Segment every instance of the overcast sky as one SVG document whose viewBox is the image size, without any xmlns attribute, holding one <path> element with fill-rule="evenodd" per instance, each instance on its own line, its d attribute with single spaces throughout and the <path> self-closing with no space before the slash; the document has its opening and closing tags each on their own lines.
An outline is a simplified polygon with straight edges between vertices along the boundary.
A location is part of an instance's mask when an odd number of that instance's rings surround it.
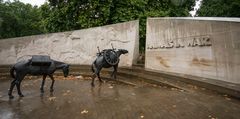
<svg viewBox="0 0 240 119">
<path fill-rule="evenodd" d="M 44 4 L 45 1 L 48 1 L 46 0 L 18 0 L 24 3 L 28 3 L 34 6 L 34 5 L 41 6 L 43 4 Z M 9 0 L 5 0 L 3 1 L 7 1 Z M 14 1 L 12 0 L 11 0 L 9 1 Z"/>
<path fill-rule="evenodd" d="M 18 0 L 24 3 L 29 3 L 33 5 L 41 6 L 43 4 L 45 4 L 43 3 L 47 0 Z"/>
<path fill-rule="evenodd" d="M 202 0 L 197 0 L 195 4 L 194 9 L 193 11 L 190 11 L 191 16 L 195 16 L 196 14 L 196 12 L 200 7 Z"/>
</svg>

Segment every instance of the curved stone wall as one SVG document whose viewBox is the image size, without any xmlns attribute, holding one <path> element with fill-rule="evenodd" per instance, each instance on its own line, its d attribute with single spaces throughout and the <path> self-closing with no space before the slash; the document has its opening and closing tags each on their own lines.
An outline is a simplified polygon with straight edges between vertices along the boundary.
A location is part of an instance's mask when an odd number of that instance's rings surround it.
<svg viewBox="0 0 240 119">
<path fill-rule="evenodd" d="M 118 48 L 127 49 L 129 53 L 121 56 L 120 66 L 131 66 L 136 61 L 138 54 L 138 37 L 139 21 L 131 21 L 128 22 L 110 25 L 105 26 L 73 31 L 56 33 L 41 35 L 23 37 L 7 39 L 0 40 L 0 65 L 4 65 L 13 64 L 20 58 L 20 60 L 23 56 L 30 55 L 38 55 L 36 54 L 45 55 L 49 55 L 53 59 L 65 62 L 72 64 L 83 65 L 89 65 L 93 62 L 96 57 L 96 53 L 98 52 L 97 45 L 102 50 L 108 48 L 112 48 L 111 43 L 112 43 L 114 47 L 118 49 Z"/>
<path fill-rule="evenodd" d="M 239 74 L 240 68 L 240 18 L 148 18 L 147 23 L 146 48 L 146 57 L 145 68 L 150 69 L 174 73 L 185 75 L 185 74 L 195 76 L 206 78 L 215 79 L 228 82 L 240 84 L 240 72 Z"/>
</svg>

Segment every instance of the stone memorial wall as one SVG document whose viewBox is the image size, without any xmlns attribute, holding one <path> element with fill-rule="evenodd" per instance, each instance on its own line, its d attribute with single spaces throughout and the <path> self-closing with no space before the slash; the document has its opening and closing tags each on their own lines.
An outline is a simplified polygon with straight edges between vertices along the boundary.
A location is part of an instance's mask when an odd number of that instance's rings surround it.
<svg viewBox="0 0 240 119">
<path fill-rule="evenodd" d="M 183 75 L 188 75 L 200 77 L 205 78 L 214 79 L 234 83 L 240 84 L 240 27 L 240 19 L 236 18 L 148 18 L 147 23 L 146 46 L 146 55 L 145 68 L 155 70 L 178 74 Z"/>
<path fill-rule="evenodd" d="M 29 55 L 49 55 L 53 59 L 65 62 L 70 64 L 83 65 L 90 65 L 94 61 L 96 57 L 96 53 L 98 52 L 97 46 L 99 46 L 100 50 L 112 48 L 111 43 L 115 48 L 128 49 L 129 53 L 121 56 L 120 66 L 128 66 L 126 67 L 132 66 L 133 63 L 136 62 L 138 56 L 139 38 L 139 21 L 135 20 L 137 21 L 133 21 L 105 26 L 73 31 L 48 34 L 23 37 L 7 39 L 0 40 L 0 65 L 6 65 L 13 64 L 22 59 L 29 57 Z"/>
</svg>

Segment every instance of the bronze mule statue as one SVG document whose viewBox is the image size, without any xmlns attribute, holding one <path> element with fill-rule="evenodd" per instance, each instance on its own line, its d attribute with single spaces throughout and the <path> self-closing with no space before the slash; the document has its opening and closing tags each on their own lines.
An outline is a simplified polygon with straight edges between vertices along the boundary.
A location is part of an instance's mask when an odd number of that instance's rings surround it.
<svg viewBox="0 0 240 119">
<path fill-rule="evenodd" d="M 12 94 L 13 89 L 15 85 L 16 85 L 19 97 L 24 97 L 24 96 L 21 91 L 20 86 L 22 81 L 27 74 L 34 75 L 43 75 L 43 78 L 42 83 L 40 89 L 43 94 L 44 90 L 44 85 L 46 77 L 48 76 L 51 78 L 52 82 L 50 88 L 50 92 L 53 92 L 53 86 L 55 81 L 53 77 L 53 73 L 57 70 L 62 69 L 65 78 L 66 77 L 67 77 L 69 73 L 69 65 L 62 62 L 57 61 L 50 59 L 50 57 L 49 56 L 37 55 L 33 55 L 31 59 L 29 60 L 25 60 L 17 63 L 11 67 L 10 72 L 11 77 L 15 79 L 11 82 L 10 88 L 8 94 L 10 99 L 14 98 L 14 96 Z"/>
<path fill-rule="evenodd" d="M 93 73 L 91 85 L 94 86 L 94 80 L 97 76 L 100 82 L 103 82 L 100 76 L 100 72 L 102 68 L 108 68 L 113 67 L 114 69 L 111 75 L 114 79 L 116 79 L 116 75 L 119 61 L 121 60 L 119 59 L 122 54 L 124 54 L 128 53 L 128 51 L 124 49 L 119 49 L 117 50 L 113 48 L 111 49 L 106 49 L 98 53 L 97 54 L 97 58 L 95 60 L 92 64 L 92 71 Z M 98 49 L 99 51 L 99 48 Z"/>
</svg>

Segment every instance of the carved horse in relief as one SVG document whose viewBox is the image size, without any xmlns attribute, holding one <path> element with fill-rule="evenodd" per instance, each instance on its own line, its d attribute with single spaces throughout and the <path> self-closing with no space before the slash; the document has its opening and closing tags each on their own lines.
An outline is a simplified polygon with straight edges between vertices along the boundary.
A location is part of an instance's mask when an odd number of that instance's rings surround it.
<svg viewBox="0 0 240 119">
<path fill-rule="evenodd" d="M 44 85 L 46 77 L 48 76 L 51 78 L 52 82 L 50 88 L 50 92 L 53 92 L 53 86 L 55 81 L 53 75 L 53 73 L 57 70 L 63 69 L 62 70 L 65 78 L 66 77 L 67 77 L 69 73 L 69 65 L 65 63 L 53 60 L 48 56 L 37 55 L 33 55 L 31 60 L 25 60 L 17 63 L 11 67 L 10 72 L 11 77 L 15 79 L 11 82 L 10 88 L 8 94 L 10 99 L 14 98 L 14 96 L 12 94 L 13 89 L 15 86 L 15 84 L 17 88 L 18 94 L 20 97 L 24 97 L 24 96 L 21 91 L 20 86 L 22 81 L 27 74 L 31 75 L 35 75 L 35 76 L 39 75 L 43 75 L 43 78 L 42 83 L 40 89 L 43 94 L 44 90 Z"/>
</svg>

